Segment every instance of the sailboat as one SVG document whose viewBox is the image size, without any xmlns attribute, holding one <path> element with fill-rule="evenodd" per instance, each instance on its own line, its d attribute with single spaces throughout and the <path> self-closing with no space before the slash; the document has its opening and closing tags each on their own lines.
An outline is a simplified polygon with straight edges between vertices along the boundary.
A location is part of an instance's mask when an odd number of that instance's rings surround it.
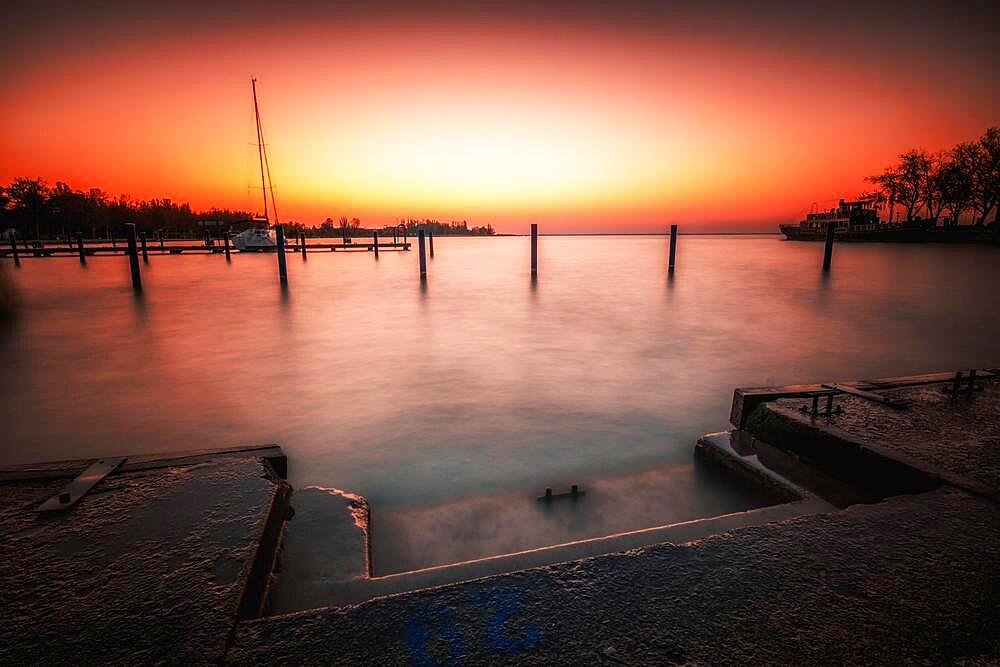
<svg viewBox="0 0 1000 667">
<path fill-rule="evenodd" d="M 277 245 L 271 231 L 268 213 L 268 191 L 271 196 L 271 211 L 274 217 L 274 225 L 278 224 L 277 214 L 267 153 L 265 146 L 256 92 L 256 79 L 251 79 L 253 96 L 261 179 L 261 184 L 263 200 L 263 216 L 257 216 L 253 220 L 256 225 L 239 233 L 232 239 L 234 247 L 240 251 L 254 251 L 258 252 L 275 250 Z"/>
</svg>

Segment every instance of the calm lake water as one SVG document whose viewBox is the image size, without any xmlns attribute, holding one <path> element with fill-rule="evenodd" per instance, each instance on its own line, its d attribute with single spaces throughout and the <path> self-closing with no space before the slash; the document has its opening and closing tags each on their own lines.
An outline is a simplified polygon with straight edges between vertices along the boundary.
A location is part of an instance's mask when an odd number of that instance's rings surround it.
<svg viewBox="0 0 1000 667">
<path fill-rule="evenodd" d="M 761 502 L 693 465 L 692 446 L 699 434 L 726 428 L 733 389 L 739 386 L 869 377 L 1000 364 L 1000 248 L 926 245 L 838 245 L 828 279 L 820 271 L 822 245 L 784 242 L 775 237 L 681 236 L 675 277 L 667 280 L 664 237 L 541 237 L 538 281 L 529 280 L 527 238 L 437 238 L 425 287 L 417 280 L 417 253 L 384 252 L 376 263 L 371 253 L 288 255 L 289 290 L 279 289 L 274 255 L 233 255 L 152 256 L 144 271 L 145 293 L 136 299 L 129 287 L 126 258 L 91 258 L 85 268 L 75 259 L 23 259 L 19 271 L 2 259 L 0 278 L 12 285 L 20 306 L 15 317 L 0 329 L 1 464 L 276 442 L 288 453 L 291 483 L 348 489 L 370 499 L 377 527 L 374 547 L 377 569 L 391 571 L 743 509 Z M 534 499 L 548 485 L 559 491 L 578 481 L 592 491 L 568 517 L 540 511 Z"/>
</svg>

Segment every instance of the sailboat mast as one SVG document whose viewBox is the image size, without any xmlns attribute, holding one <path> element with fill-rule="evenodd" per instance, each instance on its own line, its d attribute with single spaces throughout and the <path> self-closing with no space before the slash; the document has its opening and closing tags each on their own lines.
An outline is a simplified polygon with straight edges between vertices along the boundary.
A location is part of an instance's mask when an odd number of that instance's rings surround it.
<svg viewBox="0 0 1000 667">
<path fill-rule="evenodd" d="M 252 78 L 252 85 L 256 126 L 258 143 L 262 190 L 264 209 L 264 216 L 266 220 L 268 216 L 267 211 L 267 191 L 265 183 L 265 172 L 263 152 L 264 151 L 263 142 L 256 91 L 256 79 Z"/>
</svg>

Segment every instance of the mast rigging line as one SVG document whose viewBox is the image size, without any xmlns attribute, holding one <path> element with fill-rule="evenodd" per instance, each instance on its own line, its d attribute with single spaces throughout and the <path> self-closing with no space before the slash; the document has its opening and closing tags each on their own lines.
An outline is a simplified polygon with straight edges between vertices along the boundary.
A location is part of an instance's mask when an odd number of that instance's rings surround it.
<svg viewBox="0 0 1000 667">
<path fill-rule="evenodd" d="M 266 148 L 267 144 L 264 141 L 263 131 L 259 113 L 259 109 L 256 92 L 256 78 L 251 78 L 252 86 L 258 146 L 261 175 L 261 187 L 263 195 L 264 215 L 265 219 L 268 219 L 267 207 L 267 194 L 270 189 L 272 210 L 274 217 L 274 223 L 276 226 L 279 222 L 274 194 L 273 183 L 269 167 L 269 161 Z"/>
</svg>

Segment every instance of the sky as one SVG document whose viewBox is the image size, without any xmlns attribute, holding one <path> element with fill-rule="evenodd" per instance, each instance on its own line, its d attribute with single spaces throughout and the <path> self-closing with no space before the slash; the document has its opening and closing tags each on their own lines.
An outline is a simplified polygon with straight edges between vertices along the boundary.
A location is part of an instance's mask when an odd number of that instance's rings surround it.
<svg viewBox="0 0 1000 667">
<path fill-rule="evenodd" d="M 1000 6 L 995 3 L 720 3 L 437 3 L 203 2 L 26 3 L 0 10 L 0 183 L 23 175 L 140 198 L 165 197 L 203 207 L 261 210 L 250 79 L 256 77 L 280 220 L 312 224 L 345 215 L 377 227 L 402 217 L 462 220 L 517 234 L 536 222 L 544 232 L 651 232 L 676 222 L 686 231 L 773 231 L 778 223 L 798 220 L 814 201 L 824 208 L 865 189 L 864 176 L 879 172 L 901 152 L 917 146 L 936 151 L 979 136 L 988 126 L 1000 124 Z"/>
</svg>

